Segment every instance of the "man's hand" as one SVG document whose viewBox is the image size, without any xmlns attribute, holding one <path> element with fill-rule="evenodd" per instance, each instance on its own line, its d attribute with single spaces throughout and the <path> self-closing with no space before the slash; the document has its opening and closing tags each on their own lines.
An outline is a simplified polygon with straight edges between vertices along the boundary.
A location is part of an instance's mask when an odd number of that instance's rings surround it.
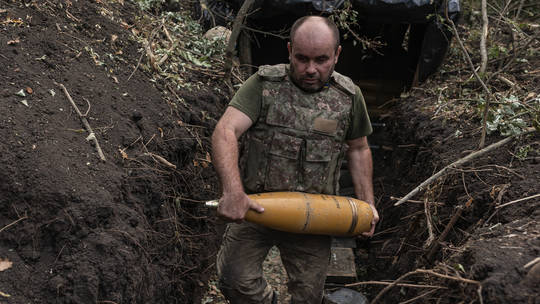
<svg viewBox="0 0 540 304">
<path fill-rule="evenodd" d="M 224 114 L 217 124 L 212 136 L 212 146 L 213 150 L 212 161 L 221 182 L 223 191 L 223 195 L 219 202 L 218 209 L 218 215 L 229 221 L 234 221 L 241 222 L 244 218 L 245 214 L 250 208 L 260 212 L 264 211 L 262 207 L 250 200 L 243 189 L 242 183 L 238 166 L 238 138 L 252 125 L 252 121 L 247 115 L 233 107 L 228 107 Z"/>
<path fill-rule="evenodd" d="M 366 232 L 362 233 L 362 236 L 368 237 L 372 237 L 374 233 L 376 225 L 377 224 L 379 220 L 379 216 L 374 204 L 370 203 L 369 204 L 373 213 L 373 218 L 371 224 L 371 228 L 369 232 Z"/>
<path fill-rule="evenodd" d="M 219 216 L 220 216 L 229 221 L 234 221 L 238 223 L 242 223 L 246 213 L 250 208 L 260 213 L 264 212 L 264 208 L 252 200 L 243 192 L 236 192 L 234 193 L 224 193 L 222 197 L 220 198 L 217 212 Z"/>
</svg>

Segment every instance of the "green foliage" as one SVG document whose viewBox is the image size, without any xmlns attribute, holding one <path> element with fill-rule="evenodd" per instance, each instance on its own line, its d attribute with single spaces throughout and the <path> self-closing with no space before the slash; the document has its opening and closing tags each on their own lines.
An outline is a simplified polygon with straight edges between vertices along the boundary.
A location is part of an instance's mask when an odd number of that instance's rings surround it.
<svg viewBox="0 0 540 304">
<path fill-rule="evenodd" d="M 490 47 L 488 51 L 488 55 L 489 59 L 497 59 L 501 57 L 502 56 L 508 55 L 508 50 L 506 47 L 499 45 L 494 45 Z"/>
<path fill-rule="evenodd" d="M 358 20 L 358 12 L 352 9 L 352 5 L 350 1 L 345 1 L 342 9 L 336 10 L 334 12 L 329 18 L 341 29 L 348 29 L 352 25 L 357 24 Z M 344 38 L 346 39 L 348 33 L 344 33 Z"/>
<path fill-rule="evenodd" d="M 205 73 L 205 75 L 216 75 L 222 70 L 226 45 L 226 40 L 218 37 L 211 39 L 204 38 L 204 31 L 198 22 L 192 19 L 185 10 L 170 12 L 165 9 L 179 0 L 135 0 L 142 9 L 153 12 L 159 12 L 159 16 L 152 16 L 146 14 L 142 17 L 147 25 L 140 34 L 135 34 L 138 42 L 143 46 L 150 43 L 155 63 L 153 67 L 148 61 L 142 64 L 141 68 L 150 73 L 155 72 L 163 78 L 173 82 L 179 88 L 190 89 L 197 89 L 200 85 L 192 78 L 193 72 Z"/>
<path fill-rule="evenodd" d="M 517 158 L 522 161 L 526 159 L 528 155 L 528 154 L 532 149 L 530 145 L 526 145 L 521 147 L 520 147 L 515 155 L 516 155 Z"/>
<path fill-rule="evenodd" d="M 531 126 L 537 118 L 540 111 L 540 98 L 536 98 L 526 103 L 525 102 L 521 102 L 514 96 L 507 97 L 501 102 L 496 104 L 496 107 L 491 106 L 488 113 L 487 126 L 488 134 L 498 130 L 502 136 L 507 136 L 515 135 L 522 133 L 524 129 Z M 480 112 L 482 112 L 486 102 L 482 101 L 480 107 Z"/>
<path fill-rule="evenodd" d="M 165 6 L 170 6 L 174 4 L 176 4 L 180 2 L 180 0 L 136 0 L 133 2 L 137 3 L 142 10 L 154 12 L 161 12 Z"/>
<path fill-rule="evenodd" d="M 346 0 L 343 5 L 343 9 L 334 10 L 332 14 L 328 18 L 333 21 L 341 31 L 344 39 L 348 39 L 350 34 L 353 39 L 353 45 L 360 43 L 363 49 L 371 49 L 377 52 L 377 49 L 385 45 L 379 41 L 366 38 L 361 36 L 354 30 L 358 25 L 358 12 L 354 10 L 350 1 Z"/>
</svg>

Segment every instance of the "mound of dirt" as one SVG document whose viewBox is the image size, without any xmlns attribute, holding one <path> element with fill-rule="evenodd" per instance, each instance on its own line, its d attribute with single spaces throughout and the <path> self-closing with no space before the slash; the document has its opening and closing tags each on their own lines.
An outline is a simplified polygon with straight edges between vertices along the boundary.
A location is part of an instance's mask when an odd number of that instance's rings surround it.
<svg viewBox="0 0 540 304">
<path fill-rule="evenodd" d="M 451 278 L 442 278 L 432 275 L 412 275 L 402 282 L 439 286 L 445 289 L 422 289 L 396 287 L 389 290 L 382 299 L 383 304 L 409 300 L 419 295 L 418 303 L 456 303 L 464 299 L 474 299 L 478 302 L 480 293 L 484 303 L 535 303 L 539 291 L 537 285 L 531 284 L 530 268 L 523 267 L 538 257 L 540 248 L 538 222 L 540 218 L 539 199 L 531 196 L 537 194 L 540 177 L 540 165 L 538 161 L 538 132 L 517 139 L 510 144 L 481 156 L 462 167 L 454 170 L 412 198 L 418 200 L 395 207 L 393 196 L 404 195 L 441 168 L 476 150 L 479 138 L 478 121 L 463 121 L 459 123 L 426 117 L 426 109 L 433 100 L 424 96 L 421 90 L 411 92 L 411 97 L 394 106 L 382 144 L 388 148 L 374 154 L 376 192 L 380 200 L 378 206 L 382 216 L 376 236 L 359 251 L 360 282 L 377 280 L 391 282 L 405 274 L 420 269 L 432 269 Z M 375 298 L 383 288 L 366 285 L 361 288 L 371 299 Z M 536 146 L 526 158 L 518 159 L 516 154 L 523 146 Z M 487 144 L 496 142 L 503 138 L 492 136 Z M 530 198 L 507 206 L 501 205 L 523 198 Z M 451 221 L 459 209 L 463 209 L 452 225 Z M 449 230 L 444 239 L 439 238 L 447 226 Z M 465 135 L 456 137 L 456 130 L 461 130 Z M 430 228 L 435 238 L 430 241 Z M 427 223 L 428 216 L 432 223 Z"/>
<path fill-rule="evenodd" d="M 1 111 L 0 128 L 0 259 L 11 261 L 11 267 L 0 272 L 0 302 L 9 295 L 9 303 L 187 303 L 193 301 L 194 293 L 213 262 L 214 232 L 196 202 L 216 197 L 216 181 L 209 164 L 207 139 L 222 108 L 221 99 L 207 85 L 196 92 L 172 90 L 140 67 L 138 63 L 144 48 L 134 40 L 132 32 L 137 30 L 136 18 L 142 13 L 133 3 L 121 1 L 0 1 L 0 18 Z M 78 115 L 57 83 L 63 84 L 91 125 L 107 160 L 100 160 Z"/>
</svg>

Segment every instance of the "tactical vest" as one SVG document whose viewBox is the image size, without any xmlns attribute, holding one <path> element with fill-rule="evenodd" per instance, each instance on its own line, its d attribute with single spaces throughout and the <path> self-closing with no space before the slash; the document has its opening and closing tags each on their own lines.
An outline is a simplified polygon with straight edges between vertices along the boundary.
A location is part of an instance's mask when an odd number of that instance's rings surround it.
<svg viewBox="0 0 540 304">
<path fill-rule="evenodd" d="M 315 93 L 309 93 L 302 90 L 290 80 L 288 65 L 281 64 L 273 66 L 263 66 L 259 68 L 258 74 L 262 81 L 262 104 L 259 118 L 246 133 L 243 142 L 243 150 L 240 163 L 244 186 L 247 193 L 253 193 L 275 191 L 297 191 L 313 193 L 337 194 L 339 187 L 339 171 L 346 151 L 345 138 L 350 125 L 353 98 L 356 92 L 354 83 L 348 78 L 336 72 L 331 75 L 329 87 Z"/>
</svg>

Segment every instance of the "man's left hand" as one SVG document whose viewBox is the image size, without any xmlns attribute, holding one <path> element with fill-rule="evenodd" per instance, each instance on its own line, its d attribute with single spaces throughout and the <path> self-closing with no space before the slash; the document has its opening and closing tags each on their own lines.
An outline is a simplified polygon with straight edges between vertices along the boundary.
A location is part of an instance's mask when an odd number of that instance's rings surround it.
<svg viewBox="0 0 540 304">
<path fill-rule="evenodd" d="M 374 233 L 376 224 L 377 224 L 379 220 L 379 216 L 375 206 L 373 203 L 369 203 L 373 213 L 373 216 L 371 224 L 371 228 L 369 232 L 366 232 L 362 233 L 362 236 L 368 237 L 372 237 Z"/>
</svg>

